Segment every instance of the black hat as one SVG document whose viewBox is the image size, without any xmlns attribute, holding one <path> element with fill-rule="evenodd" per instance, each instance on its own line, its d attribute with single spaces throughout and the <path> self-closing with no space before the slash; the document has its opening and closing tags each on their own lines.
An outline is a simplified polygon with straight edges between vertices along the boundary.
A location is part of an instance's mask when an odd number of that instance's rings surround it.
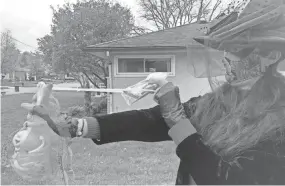
<svg viewBox="0 0 285 186">
<path fill-rule="evenodd" d="M 239 13 L 235 11 L 213 25 L 211 27 L 206 35 L 193 38 L 197 42 L 211 48 L 233 54 L 238 57 L 239 60 L 234 61 L 228 58 L 224 58 L 223 62 L 226 68 L 227 74 L 231 76 L 231 81 L 239 82 L 263 75 L 269 65 L 276 64 L 284 60 L 285 54 L 285 0 L 251 0 L 246 5 Z"/>
</svg>

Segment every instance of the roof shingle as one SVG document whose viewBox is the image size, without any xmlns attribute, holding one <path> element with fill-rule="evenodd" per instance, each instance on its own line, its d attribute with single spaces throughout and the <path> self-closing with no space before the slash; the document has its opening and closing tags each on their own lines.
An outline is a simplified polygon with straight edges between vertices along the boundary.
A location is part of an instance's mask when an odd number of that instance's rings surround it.
<svg viewBox="0 0 285 186">
<path fill-rule="evenodd" d="M 89 46 L 86 48 L 95 48 L 93 49 L 100 48 L 122 48 L 151 47 L 184 47 L 188 45 L 197 45 L 196 41 L 193 40 L 193 37 L 202 35 L 203 33 L 201 31 L 197 30 L 205 25 L 197 24 L 188 24 L 186 25 L 176 27 L 164 30 L 153 32 L 139 36 L 131 37 L 126 38 L 112 41 Z"/>
</svg>

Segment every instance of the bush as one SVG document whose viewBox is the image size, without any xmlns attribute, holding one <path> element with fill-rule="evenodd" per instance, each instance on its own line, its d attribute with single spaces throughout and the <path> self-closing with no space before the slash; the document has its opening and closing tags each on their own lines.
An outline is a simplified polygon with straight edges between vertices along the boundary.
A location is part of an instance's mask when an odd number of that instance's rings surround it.
<svg viewBox="0 0 285 186">
<path fill-rule="evenodd" d="M 107 96 L 103 97 L 97 101 L 91 103 L 91 110 L 92 108 L 91 115 L 95 116 L 94 115 L 102 113 L 105 113 L 107 108 L 107 97 L 105 97 Z"/>
<path fill-rule="evenodd" d="M 101 100 L 100 101 L 98 107 L 99 107 L 99 111 L 101 112 L 105 110 L 106 108 L 107 110 L 107 97 L 105 97 Z"/>
<path fill-rule="evenodd" d="M 103 97 L 101 98 L 96 100 L 91 103 L 91 116 L 94 116 L 98 114 L 106 114 L 107 108 L 107 97 Z M 68 116 L 79 118 L 85 117 L 86 116 L 86 112 L 85 111 L 84 106 L 71 106 L 73 107 L 69 107 L 67 111 Z"/>
<path fill-rule="evenodd" d="M 74 107 L 69 107 L 67 112 L 68 114 L 68 116 L 79 118 L 81 118 L 85 116 L 86 116 L 85 110 L 83 106 L 72 106 Z"/>
</svg>

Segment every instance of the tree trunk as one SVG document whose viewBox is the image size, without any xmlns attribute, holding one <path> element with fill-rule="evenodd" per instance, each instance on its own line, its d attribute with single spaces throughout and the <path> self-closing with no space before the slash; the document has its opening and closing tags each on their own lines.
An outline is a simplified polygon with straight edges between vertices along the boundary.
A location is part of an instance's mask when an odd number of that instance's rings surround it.
<svg viewBox="0 0 285 186">
<path fill-rule="evenodd" d="M 84 92 L 84 108 L 86 115 L 87 116 L 91 116 L 91 92 Z"/>
<path fill-rule="evenodd" d="M 91 92 L 84 92 L 84 108 L 86 116 L 90 116 L 91 114 L 91 103 L 92 101 L 91 96 Z M 90 84 L 88 79 L 85 76 L 84 78 L 84 88 L 90 88 Z"/>
<path fill-rule="evenodd" d="M 204 0 L 201 0 L 200 3 L 200 5 L 197 17 L 197 23 L 199 24 L 200 23 L 203 12 L 203 4 Z"/>
</svg>

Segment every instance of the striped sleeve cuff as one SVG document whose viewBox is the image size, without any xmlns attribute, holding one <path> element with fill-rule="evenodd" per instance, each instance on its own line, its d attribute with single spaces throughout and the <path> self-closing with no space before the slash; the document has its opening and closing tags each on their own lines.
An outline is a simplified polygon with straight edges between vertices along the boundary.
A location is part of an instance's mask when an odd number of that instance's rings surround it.
<svg viewBox="0 0 285 186">
<path fill-rule="evenodd" d="M 173 140 L 176 145 L 178 145 L 185 139 L 189 136 L 197 132 L 195 128 L 193 126 L 188 119 L 182 119 L 170 129 L 168 133 L 169 135 Z"/>
<path fill-rule="evenodd" d="M 92 117 L 87 117 L 83 119 L 87 120 L 86 121 L 87 129 L 85 136 L 84 134 L 84 138 L 89 138 L 93 139 L 100 140 L 100 126 L 96 118 Z"/>
</svg>

